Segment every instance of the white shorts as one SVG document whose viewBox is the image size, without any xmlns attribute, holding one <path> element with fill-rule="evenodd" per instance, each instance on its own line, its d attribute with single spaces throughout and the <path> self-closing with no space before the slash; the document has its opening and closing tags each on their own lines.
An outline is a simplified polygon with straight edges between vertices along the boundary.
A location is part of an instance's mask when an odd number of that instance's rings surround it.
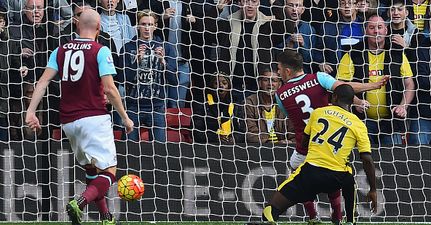
<svg viewBox="0 0 431 225">
<path fill-rule="evenodd" d="M 290 159 L 290 165 L 294 171 L 296 169 L 305 161 L 306 156 L 299 153 L 295 150 L 294 151 Z"/>
<path fill-rule="evenodd" d="M 75 154 L 75 156 L 80 165 L 84 165 L 91 164 L 102 170 L 117 165 L 116 148 L 114 141 L 111 119 L 110 115 L 101 115 L 99 116 L 94 116 L 82 118 L 72 122 L 63 125 L 63 129 L 70 142 L 71 147 Z"/>
</svg>

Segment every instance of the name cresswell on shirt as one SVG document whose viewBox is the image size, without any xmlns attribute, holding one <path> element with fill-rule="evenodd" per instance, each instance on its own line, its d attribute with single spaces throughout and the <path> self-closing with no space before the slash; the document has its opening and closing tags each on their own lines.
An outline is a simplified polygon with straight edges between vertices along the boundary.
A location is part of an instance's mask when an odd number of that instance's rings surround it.
<svg viewBox="0 0 431 225">
<path fill-rule="evenodd" d="M 64 45 L 63 44 L 63 49 L 80 50 L 87 49 L 91 49 L 92 45 L 91 43 L 68 43 Z"/>
<path fill-rule="evenodd" d="M 383 76 L 383 71 L 381 70 L 370 70 L 369 72 L 369 76 Z"/>
<path fill-rule="evenodd" d="M 295 94 L 305 90 L 316 86 L 319 84 L 317 80 L 318 79 L 313 79 L 300 84 L 299 84 L 282 92 L 280 95 L 280 99 L 283 100 Z"/>
</svg>

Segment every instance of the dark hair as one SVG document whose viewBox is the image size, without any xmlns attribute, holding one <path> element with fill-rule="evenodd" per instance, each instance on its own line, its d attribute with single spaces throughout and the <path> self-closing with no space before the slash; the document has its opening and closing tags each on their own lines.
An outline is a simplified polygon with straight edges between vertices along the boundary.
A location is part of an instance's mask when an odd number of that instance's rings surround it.
<svg viewBox="0 0 431 225">
<path fill-rule="evenodd" d="M 9 39 L 9 35 L 7 29 L 9 23 L 8 21 L 7 10 L 5 8 L 1 7 L 0 8 L 0 18 L 1 18 L 5 21 L 5 25 L 6 29 L 4 29 L 3 34 L 1 38 L 3 40 Z"/>
<path fill-rule="evenodd" d="M 303 70 L 303 60 L 302 55 L 295 51 L 291 50 L 285 50 L 278 55 L 277 59 L 279 63 L 288 68 L 292 70 L 294 71 L 292 72 L 298 72 Z"/>
<path fill-rule="evenodd" d="M 366 14 L 366 21 L 365 28 L 367 25 L 369 20 L 373 17 L 382 17 L 376 12 L 378 11 L 371 11 L 371 12 Z"/>
<path fill-rule="evenodd" d="M 392 6 L 397 5 L 395 4 L 400 4 L 404 6 L 407 4 L 406 1 L 407 0 L 392 0 Z"/>
<path fill-rule="evenodd" d="M 364 24 L 364 28 L 365 30 L 367 29 L 369 24 L 370 24 L 370 19 L 372 19 L 374 17 L 380 18 L 382 19 L 385 26 L 387 26 L 386 22 L 384 17 L 378 14 L 377 11 L 370 11 L 370 12 L 366 14 L 366 20 Z"/>
<path fill-rule="evenodd" d="M 269 72 L 273 73 L 277 73 L 278 71 L 277 64 L 275 63 L 271 63 L 270 65 L 266 64 L 264 65 L 260 65 L 258 66 L 258 70 L 259 76 L 264 74 L 265 73 Z"/>
<path fill-rule="evenodd" d="M 232 86 L 232 85 L 230 77 L 228 74 L 222 71 L 218 71 L 220 72 L 216 72 L 211 75 L 210 81 L 209 86 L 210 84 L 210 88 L 217 88 L 218 86 L 218 77 L 222 77 L 226 79 L 228 82 L 229 87 L 231 90 Z"/>
<path fill-rule="evenodd" d="M 413 7 L 413 3 L 412 0 L 392 0 L 392 6 L 397 5 L 395 4 L 400 4 L 405 7 L 405 10 L 408 11 L 409 15 L 414 15 Z"/>
<path fill-rule="evenodd" d="M 4 19 L 6 23 L 6 26 L 8 21 L 7 14 L 7 10 L 0 6 L 0 17 Z"/>
<path fill-rule="evenodd" d="M 337 102 L 341 104 L 346 104 L 350 106 L 353 102 L 353 101 L 355 94 L 353 88 L 348 84 L 342 84 L 338 86 L 337 86 L 334 91 L 334 94 L 336 97 Z"/>
</svg>

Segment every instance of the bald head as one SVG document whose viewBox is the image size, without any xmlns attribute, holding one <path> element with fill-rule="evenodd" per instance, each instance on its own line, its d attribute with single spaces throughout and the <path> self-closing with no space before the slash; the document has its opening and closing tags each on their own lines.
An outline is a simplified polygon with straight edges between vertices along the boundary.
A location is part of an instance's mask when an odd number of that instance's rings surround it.
<svg viewBox="0 0 431 225">
<path fill-rule="evenodd" d="M 80 37 L 88 38 L 92 38 L 94 39 L 98 34 L 100 30 L 100 16 L 95 10 L 85 7 L 82 12 L 79 18 L 78 24 L 77 24 L 79 31 Z"/>
</svg>

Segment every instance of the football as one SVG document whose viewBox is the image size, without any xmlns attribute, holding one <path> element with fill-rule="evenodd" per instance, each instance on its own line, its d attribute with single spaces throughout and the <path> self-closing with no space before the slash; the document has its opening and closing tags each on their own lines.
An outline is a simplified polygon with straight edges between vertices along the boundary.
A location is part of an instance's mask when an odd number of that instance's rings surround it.
<svg viewBox="0 0 431 225">
<path fill-rule="evenodd" d="M 118 195 L 123 199 L 129 201 L 139 200 L 144 193 L 144 184 L 140 177 L 132 174 L 127 174 L 129 175 L 125 175 L 118 180 Z"/>
</svg>

